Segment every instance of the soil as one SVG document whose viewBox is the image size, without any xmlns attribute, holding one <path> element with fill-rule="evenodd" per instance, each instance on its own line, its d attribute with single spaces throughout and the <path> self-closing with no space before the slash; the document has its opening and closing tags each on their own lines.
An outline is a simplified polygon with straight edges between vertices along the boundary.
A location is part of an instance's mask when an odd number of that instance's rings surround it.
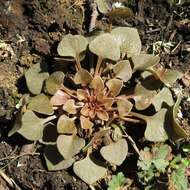
<svg viewBox="0 0 190 190">
<path fill-rule="evenodd" d="M 22 153 L 22 145 L 30 143 L 17 134 L 12 137 L 8 138 L 8 132 L 13 125 L 15 114 L 15 106 L 21 94 L 26 92 L 25 83 L 23 77 L 24 72 L 34 64 L 42 60 L 49 64 L 50 69 L 54 69 L 56 64 L 54 59 L 57 55 L 56 47 L 64 35 L 70 33 L 87 35 L 90 21 L 91 12 L 90 3 L 93 1 L 75 0 L 66 1 L 62 0 L 0 0 L 0 169 L 8 176 L 23 190 L 66 190 L 77 189 L 86 190 L 91 188 L 74 175 L 72 170 L 52 172 L 47 171 L 41 154 L 41 150 L 37 149 L 38 154 L 31 154 L 19 157 Z M 114 21 L 113 26 L 129 26 L 137 28 L 143 45 L 142 51 L 149 53 L 159 54 L 161 58 L 161 63 L 167 68 L 171 68 L 176 69 L 184 73 L 183 78 L 177 81 L 171 88 L 176 98 L 173 88 L 180 86 L 183 90 L 183 98 L 180 107 L 183 117 L 179 119 L 181 125 L 190 136 L 190 19 L 190 5 L 189 1 L 180 5 L 175 1 L 171 7 L 167 1 L 149 0 L 145 1 L 141 0 L 133 0 L 131 1 L 123 1 L 124 4 L 132 9 L 134 14 L 132 18 L 122 19 L 118 19 Z M 124 172 L 129 182 L 129 189 L 142 189 L 137 179 L 137 170 L 136 163 L 138 158 L 131 147 L 131 156 L 126 159 L 127 167 Z M 100 14 L 97 21 L 97 29 L 106 30 L 108 23 L 107 18 Z M 107 189 L 107 182 L 110 177 L 110 172 L 105 178 L 96 184 L 95 189 Z M 0 176 L 0 190 L 6 190 L 14 189 Z M 141 135 L 137 135 L 136 140 L 142 148 L 147 143 L 140 143 L 143 140 Z M 114 172 L 123 171 L 122 170 L 125 163 Z M 189 138 L 181 143 L 189 141 Z"/>
</svg>

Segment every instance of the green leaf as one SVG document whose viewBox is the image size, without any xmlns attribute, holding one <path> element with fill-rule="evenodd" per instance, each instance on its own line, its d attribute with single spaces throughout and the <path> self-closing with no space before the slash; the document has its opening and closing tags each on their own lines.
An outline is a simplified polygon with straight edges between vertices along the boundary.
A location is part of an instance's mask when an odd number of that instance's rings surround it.
<svg viewBox="0 0 190 190">
<path fill-rule="evenodd" d="M 65 115 L 61 115 L 63 116 L 60 116 L 58 121 L 57 124 L 57 129 L 58 133 L 67 134 L 72 134 L 76 133 L 76 129 L 77 131 L 75 124 L 74 125 L 74 120 L 70 118 Z"/>
<path fill-rule="evenodd" d="M 133 106 L 133 104 L 129 101 L 126 99 L 119 99 L 117 102 L 117 104 L 119 115 L 123 116 L 127 116 L 128 114 L 131 110 Z"/>
<path fill-rule="evenodd" d="M 101 77 L 99 76 L 95 76 L 91 82 L 90 84 L 90 88 L 92 88 L 96 90 L 97 91 L 102 91 L 104 88 L 104 83 Z"/>
<path fill-rule="evenodd" d="M 167 140 L 168 138 L 167 134 L 165 130 L 165 121 L 167 109 L 161 109 L 160 111 L 152 116 L 146 116 L 145 121 L 146 119 L 147 124 L 145 132 L 145 138 L 150 141 L 156 142 L 163 141 Z"/>
<path fill-rule="evenodd" d="M 65 76 L 63 72 L 59 71 L 52 73 L 46 81 L 46 88 L 49 94 L 54 95 L 58 89 L 60 89 L 63 83 L 64 79 Z"/>
<path fill-rule="evenodd" d="M 45 63 L 38 63 L 34 65 L 25 73 L 26 83 L 28 88 L 32 94 L 36 94 L 36 95 L 40 93 L 42 89 L 43 84 L 46 78 L 47 79 L 49 77 L 48 70 L 48 65 Z"/>
<path fill-rule="evenodd" d="M 37 140 L 42 139 L 44 127 L 45 127 L 44 124 L 49 121 L 55 118 L 55 116 L 51 116 L 47 118 L 43 119 L 38 118 L 31 110 L 29 110 L 25 112 L 22 118 L 22 123 L 21 127 L 17 132 L 24 136 L 26 139 L 34 141 Z"/>
<path fill-rule="evenodd" d="M 164 107 L 164 103 L 168 105 L 168 106 L 172 106 L 174 103 L 172 95 L 169 89 L 165 87 L 157 94 L 157 95 L 153 97 L 152 102 L 152 103 L 154 106 L 156 111 L 158 111 L 162 108 Z"/>
<path fill-rule="evenodd" d="M 181 128 L 179 122 L 177 120 L 177 115 L 179 108 L 180 103 L 182 98 L 182 94 L 181 91 L 176 102 L 168 111 L 167 118 L 168 124 L 167 131 L 170 138 L 174 141 L 181 140 L 179 139 L 186 138 L 188 136 L 186 132 Z"/>
<path fill-rule="evenodd" d="M 137 164 L 138 167 L 145 171 L 147 171 L 151 169 L 152 161 L 153 158 L 152 153 L 151 153 L 149 148 L 147 147 L 145 147 L 143 151 L 142 149 L 140 152 L 140 156 Z"/>
<path fill-rule="evenodd" d="M 147 108 L 151 105 L 153 97 L 156 95 L 156 91 L 154 90 L 148 89 L 144 87 L 140 82 L 139 84 L 137 84 L 135 88 L 133 97 L 135 101 L 135 106 L 137 110 L 143 110 Z"/>
<path fill-rule="evenodd" d="M 32 99 L 27 108 L 28 109 L 39 113 L 48 115 L 52 115 L 54 112 L 53 108 L 50 102 L 48 97 L 47 96 L 43 94 L 40 94 L 36 96 L 32 98 Z"/>
<path fill-rule="evenodd" d="M 81 69 L 75 74 L 74 79 L 75 84 L 78 84 L 76 85 L 80 84 L 85 85 L 89 84 L 92 80 L 93 79 L 91 75 L 88 71 L 84 69 Z"/>
<path fill-rule="evenodd" d="M 125 159 L 127 155 L 128 151 L 128 145 L 125 139 L 122 139 L 116 142 L 117 143 L 112 143 L 109 145 L 105 146 L 101 148 L 100 152 L 104 159 L 108 161 L 117 165 L 121 165 Z"/>
<path fill-rule="evenodd" d="M 57 50 L 59 55 L 62 56 L 68 56 L 73 57 L 75 58 L 79 56 L 79 54 L 86 50 L 88 43 L 87 39 L 84 37 L 80 35 L 73 35 L 69 34 L 65 36 L 61 41 L 58 46 Z"/>
<path fill-rule="evenodd" d="M 73 158 L 66 160 L 65 160 L 59 152 L 56 146 L 57 145 L 49 145 L 45 147 L 44 152 L 44 156 L 48 170 L 51 171 L 55 171 L 69 168 L 73 164 L 75 160 Z"/>
<path fill-rule="evenodd" d="M 165 84 L 169 84 L 169 85 L 174 83 L 174 81 L 175 83 L 177 79 L 181 78 L 183 74 L 180 72 L 176 70 L 170 69 L 160 68 L 162 69 L 149 68 L 150 73 L 151 72 Z"/>
<path fill-rule="evenodd" d="M 66 101 L 63 106 L 63 110 L 69 113 L 70 114 L 76 114 L 77 112 L 77 106 L 75 104 L 75 100 L 74 99 L 70 99 Z"/>
<path fill-rule="evenodd" d="M 96 3 L 97 1 L 98 9 L 99 11 L 104 14 L 109 13 L 107 12 L 111 11 L 111 9 L 108 5 L 105 0 L 97 0 Z"/>
<path fill-rule="evenodd" d="M 160 59 L 160 57 L 149 54 L 138 54 L 140 55 L 136 55 L 132 57 L 132 61 L 134 65 L 133 66 L 133 72 L 137 71 L 135 70 L 143 71 L 150 67 L 151 67 L 159 63 Z"/>
<path fill-rule="evenodd" d="M 106 82 L 106 86 L 108 87 L 110 92 L 111 92 L 112 96 L 117 96 L 120 92 L 123 86 L 123 81 L 119 79 L 114 79 L 116 78 L 112 79 L 111 79 Z"/>
<path fill-rule="evenodd" d="M 104 59 L 105 58 L 110 59 L 116 61 L 120 58 L 120 49 L 114 38 L 111 34 L 107 33 L 100 35 L 94 39 L 94 40 L 90 42 L 89 47 L 90 51 L 95 54 Z"/>
<path fill-rule="evenodd" d="M 116 175 L 114 175 L 113 174 L 112 179 L 108 184 L 109 185 L 108 190 L 117 190 L 117 188 L 124 186 L 126 183 L 126 179 L 123 174 L 124 173 L 120 172 Z"/>
<path fill-rule="evenodd" d="M 127 57 L 131 57 L 135 55 L 139 55 L 141 50 L 141 42 L 137 29 L 128 27 L 118 27 L 114 29 L 113 29 L 111 33 L 115 39 L 120 48 L 121 53 L 123 54 L 127 53 Z"/>
<path fill-rule="evenodd" d="M 85 182 L 88 184 L 92 184 L 98 180 L 104 177 L 106 173 L 107 169 L 100 163 L 96 160 L 90 155 L 90 156 L 88 155 L 85 159 L 75 162 L 73 166 L 74 173 Z"/>
<path fill-rule="evenodd" d="M 126 82 L 131 78 L 132 74 L 132 70 L 130 64 L 131 63 L 127 60 L 123 60 L 116 63 L 118 64 L 114 65 L 113 70 L 114 74 L 115 72 L 115 77 L 121 79 L 125 82 Z"/>
<path fill-rule="evenodd" d="M 177 185 L 177 188 L 180 190 L 180 189 L 187 190 L 188 190 L 188 180 L 184 177 L 185 175 L 186 168 L 184 164 L 181 164 L 179 168 L 175 170 L 172 171 L 171 177 L 172 183 L 173 185 Z"/>
<path fill-rule="evenodd" d="M 61 135 L 60 135 L 57 140 L 57 147 L 60 153 L 65 159 L 69 159 L 73 157 L 75 155 L 80 152 L 80 151 L 85 145 L 85 140 L 76 136 L 76 135 L 71 136 Z"/>
</svg>

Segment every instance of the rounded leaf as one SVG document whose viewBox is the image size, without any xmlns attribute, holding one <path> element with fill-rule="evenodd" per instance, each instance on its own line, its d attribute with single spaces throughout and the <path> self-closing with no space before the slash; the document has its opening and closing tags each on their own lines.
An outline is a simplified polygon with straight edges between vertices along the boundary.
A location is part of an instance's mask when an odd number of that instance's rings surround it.
<svg viewBox="0 0 190 190">
<path fill-rule="evenodd" d="M 77 89 L 77 97 L 80 101 L 81 100 L 87 99 L 88 95 L 89 95 L 87 90 L 81 89 Z"/>
<path fill-rule="evenodd" d="M 41 139 L 43 135 L 43 130 L 44 128 L 43 123 L 43 119 L 38 118 L 31 110 L 27 110 L 29 111 L 25 112 L 22 118 L 22 125 L 21 127 L 17 132 L 24 136 L 27 139 L 33 141 Z"/>
<path fill-rule="evenodd" d="M 104 88 L 104 83 L 101 77 L 99 76 L 95 76 L 91 82 L 90 84 L 90 88 L 92 88 L 98 91 L 102 91 Z"/>
<path fill-rule="evenodd" d="M 118 27 L 114 29 L 113 29 L 111 33 L 111 34 L 115 39 L 120 48 L 121 53 L 127 53 L 127 56 L 130 57 L 135 55 L 139 55 L 141 50 L 141 42 L 137 29 L 128 27 Z"/>
<path fill-rule="evenodd" d="M 145 138 L 150 141 L 157 142 L 161 142 L 167 140 L 168 138 L 165 128 L 165 121 L 167 109 L 161 109 L 159 112 L 152 116 L 147 116 L 145 120 L 146 120 L 147 124 L 145 132 Z"/>
<path fill-rule="evenodd" d="M 67 100 L 63 106 L 63 110 L 69 113 L 70 114 L 76 114 L 77 112 L 77 110 L 75 104 L 75 100 L 74 99 L 71 99 Z"/>
<path fill-rule="evenodd" d="M 108 5 L 105 0 L 97 0 L 96 3 L 97 1 L 98 9 L 99 11 L 104 14 L 109 13 L 107 12 L 111 11 L 111 9 Z"/>
<path fill-rule="evenodd" d="M 76 85 L 80 84 L 85 85 L 89 84 L 92 80 L 92 76 L 91 75 L 88 71 L 84 69 L 81 69 L 75 74 L 74 79 L 75 84 L 78 84 Z"/>
<path fill-rule="evenodd" d="M 130 64 L 131 63 L 127 60 L 121 60 L 123 61 L 119 61 L 115 66 L 114 64 L 113 71 L 115 73 L 115 77 L 122 79 L 125 83 L 126 82 L 131 78 L 132 74 L 132 70 Z"/>
<path fill-rule="evenodd" d="M 57 123 L 57 129 L 58 133 L 67 134 L 72 134 L 76 132 L 76 128 L 73 120 L 65 115 L 61 115 L 63 116 L 59 117 L 59 119 Z"/>
<path fill-rule="evenodd" d="M 80 116 L 80 118 L 81 128 L 85 129 L 89 129 L 93 127 L 94 124 L 89 120 L 90 119 L 83 116 Z"/>
<path fill-rule="evenodd" d="M 57 90 L 55 94 L 53 94 L 55 95 L 51 97 L 50 101 L 53 106 L 57 106 L 62 105 L 68 100 L 70 99 L 70 96 L 68 94 L 61 90 Z"/>
<path fill-rule="evenodd" d="M 80 151 L 85 145 L 85 140 L 76 136 L 77 135 L 73 136 L 60 135 L 57 140 L 57 147 L 60 153 L 65 159 L 69 159 L 73 157 L 75 155 L 80 152 Z"/>
<path fill-rule="evenodd" d="M 36 95 L 40 93 L 42 89 L 43 84 L 46 78 L 47 79 L 49 76 L 48 69 L 48 65 L 45 63 L 38 63 L 34 65 L 25 73 L 26 83 L 28 88 L 32 94 L 36 94 Z"/>
<path fill-rule="evenodd" d="M 110 79 L 106 84 L 109 89 L 109 90 L 113 96 L 117 96 L 120 92 L 123 86 L 123 81 L 118 79 Z"/>
<path fill-rule="evenodd" d="M 124 116 L 128 115 L 128 114 L 131 110 L 133 106 L 133 104 L 129 101 L 126 99 L 119 99 L 117 102 L 118 109 L 119 113 L 119 115 Z"/>
<path fill-rule="evenodd" d="M 111 34 L 106 33 L 106 34 L 99 35 L 99 36 L 94 39 L 94 40 L 90 42 L 89 47 L 90 51 L 99 56 L 100 57 L 110 59 L 116 61 L 120 58 L 120 50 L 119 46 L 116 42 L 114 38 Z"/>
<path fill-rule="evenodd" d="M 159 63 L 160 59 L 160 57 L 159 56 L 155 56 L 150 54 L 138 54 L 140 55 L 136 55 L 132 57 L 132 61 L 134 65 L 133 70 L 134 73 L 137 70 L 143 71 L 147 69 L 149 67 L 151 67 Z"/>
<path fill-rule="evenodd" d="M 66 160 L 64 159 L 57 149 L 56 145 L 49 145 L 45 147 L 44 152 L 44 156 L 48 170 L 51 171 L 55 171 L 69 168 L 73 164 L 75 160 L 73 158 Z"/>
<path fill-rule="evenodd" d="M 109 117 L 108 113 L 104 110 L 100 110 L 98 111 L 97 112 L 97 117 L 102 120 L 107 121 L 108 121 Z"/>
<path fill-rule="evenodd" d="M 156 91 L 154 90 L 149 90 L 145 88 L 140 84 L 137 84 L 135 88 L 134 94 L 135 106 L 137 110 L 143 110 L 149 107 L 152 102 L 153 97 L 156 95 Z"/>
<path fill-rule="evenodd" d="M 73 166 L 74 173 L 85 182 L 88 184 L 92 184 L 98 180 L 102 178 L 103 178 L 107 171 L 107 169 L 101 165 L 96 161 L 94 161 L 93 162 L 92 157 L 87 156 L 85 159 L 75 162 Z"/>
<path fill-rule="evenodd" d="M 109 145 L 105 146 L 101 148 L 100 152 L 104 159 L 108 161 L 117 165 L 121 165 L 125 159 L 127 155 L 128 151 L 128 145 L 125 139 L 122 139 L 116 142 L 117 143 L 112 143 Z"/>
<path fill-rule="evenodd" d="M 86 50 L 88 43 L 87 39 L 84 37 L 80 35 L 73 35 L 69 34 L 65 36 L 61 41 L 58 46 L 57 50 L 59 55 L 62 56 L 68 56 L 76 58 L 79 54 Z"/>
<path fill-rule="evenodd" d="M 47 96 L 43 94 L 40 94 L 36 96 L 32 98 L 32 99 L 27 108 L 27 109 L 32 110 L 39 113 L 48 115 L 52 115 L 54 112 L 53 108 L 50 102 L 48 97 Z"/>
<path fill-rule="evenodd" d="M 63 83 L 64 79 L 65 76 L 63 72 L 59 71 L 52 73 L 46 81 L 46 88 L 49 94 L 54 95 L 58 89 L 60 89 Z"/>
<path fill-rule="evenodd" d="M 152 99 L 152 103 L 154 106 L 156 111 L 159 111 L 162 107 L 164 104 L 164 103 L 168 105 L 168 106 L 172 106 L 174 103 L 172 95 L 169 89 L 165 87 Z"/>
</svg>

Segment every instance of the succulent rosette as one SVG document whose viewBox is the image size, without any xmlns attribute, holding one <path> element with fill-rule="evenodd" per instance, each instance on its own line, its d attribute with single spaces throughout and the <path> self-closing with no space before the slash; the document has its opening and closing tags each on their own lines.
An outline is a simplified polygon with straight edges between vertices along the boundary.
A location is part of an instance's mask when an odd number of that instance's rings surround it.
<svg viewBox="0 0 190 190">
<path fill-rule="evenodd" d="M 176 118 L 181 96 L 179 96 L 175 104 L 171 93 L 165 84 L 171 84 L 181 77 L 181 73 L 177 71 L 163 68 L 159 65 L 159 57 L 154 55 L 145 54 L 141 54 L 141 42 L 137 30 L 133 28 L 125 27 L 114 28 L 111 33 L 102 33 L 98 35 L 87 38 L 80 35 L 65 35 L 58 46 L 58 53 L 61 57 L 61 62 L 65 67 L 57 67 L 55 72 L 49 74 L 47 64 L 43 62 L 36 64 L 25 73 L 26 82 L 31 95 L 23 96 L 20 102 L 20 110 L 14 126 L 9 135 L 18 132 L 27 139 L 33 141 L 38 141 L 46 146 L 44 150 L 44 156 L 49 170 L 58 170 L 65 169 L 73 165 L 74 173 L 87 183 L 91 184 L 103 177 L 106 173 L 107 169 L 106 164 L 111 163 L 117 165 L 121 165 L 127 156 L 128 150 L 128 146 L 127 141 L 131 142 L 138 154 L 139 152 L 132 138 L 127 133 L 128 122 L 132 122 L 140 126 L 143 121 L 146 125 L 145 134 L 145 138 L 150 141 L 164 141 L 168 139 L 175 141 L 187 136 L 184 130 L 180 128 Z M 144 115 L 139 112 L 145 110 L 151 106 L 155 107 L 151 115 Z M 98 160 L 94 155 L 94 151 L 99 151 L 102 158 Z M 134 83 L 135 72 L 142 73 Z"/>
</svg>

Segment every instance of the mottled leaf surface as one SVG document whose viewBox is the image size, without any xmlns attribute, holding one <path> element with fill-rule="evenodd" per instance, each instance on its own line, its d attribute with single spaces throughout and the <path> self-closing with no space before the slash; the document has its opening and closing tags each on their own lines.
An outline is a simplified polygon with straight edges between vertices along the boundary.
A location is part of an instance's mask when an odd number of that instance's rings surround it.
<svg viewBox="0 0 190 190">
<path fill-rule="evenodd" d="M 110 59 L 116 61 L 120 58 L 120 49 L 114 38 L 111 34 L 106 33 L 99 36 L 92 41 L 90 42 L 89 47 L 90 51 L 99 56 L 100 57 Z"/>
<path fill-rule="evenodd" d="M 123 53 L 127 53 L 127 56 L 130 57 L 135 55 L 139 55 L 141 50 L 141 42 L 137 29 L 128 27 L 118 27 L 114 29 L 113 29 L 111 33 L 115 39 L 120 48 L 122 54 Z"/>
</svg>

